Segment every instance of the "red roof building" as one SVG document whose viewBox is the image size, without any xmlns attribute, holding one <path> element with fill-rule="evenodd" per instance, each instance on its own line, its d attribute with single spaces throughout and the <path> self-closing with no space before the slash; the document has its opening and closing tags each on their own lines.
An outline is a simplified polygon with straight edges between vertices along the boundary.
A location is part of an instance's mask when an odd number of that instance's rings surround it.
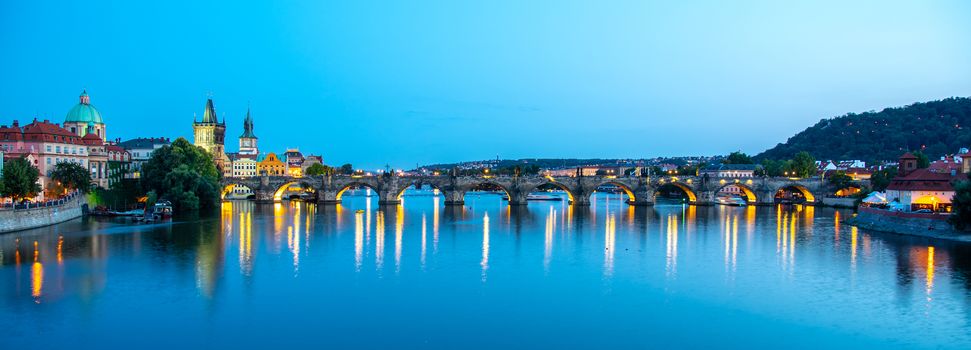
<svg viewBox="0 0 971 350">
<path fill-rule="evenodd" d="M 887 188 L 887 201 L 896 202 L 911 210 L 928 209 L 937 212 L 951 212 L 951 201 L 955 192 L 953 184 L 958 181 L 967 181 L 968 177 L 959 171 L 952 169 L 948 171 L 935 171 L 929 168 L 918 169 L 916 163 L 917 158 L 908 152 L 900 157 L 900 164 L 898 174 L 891 182 Z"/>
</svg>

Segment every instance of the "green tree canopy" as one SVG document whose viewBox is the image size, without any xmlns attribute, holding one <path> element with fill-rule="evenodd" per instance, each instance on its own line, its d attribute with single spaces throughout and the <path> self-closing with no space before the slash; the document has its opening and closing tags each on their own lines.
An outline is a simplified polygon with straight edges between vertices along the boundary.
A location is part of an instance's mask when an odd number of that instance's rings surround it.
<svg viewBox="0 0 971 350">
<path fill-rule="evenodd" d="M 83 193 L 89 192 L 92 186 L 90 172 L 79 164 L 70 162 L 63 162 L 55 165 L 50 175 L 51 179 L 60 183 L 63 187 L 80 191 Z"/>
<path fill-rule="evenodd" d="M 340 168 L 341 173 L 346 175 L 350 175 L 354 173 L 354 169 L 352 165 L 353 164 L 346 163 L 348 164 L 343 164 Z"/>
<path fill-rule="evenodd" d="M 930 160 L 929 158 L 924 152 L 920 151 L 915 151 L 911 153 L 916 157 L 917 157 L 917 168 L 921 169 L 926 168 L 928 168 L 930 164 Z"/>
<path fill-rule="evenodd" d="M 897 167 L 888 167 L 883 169 L 875 171 L 871 176 L 870 180 L 872 189 L 879 192 L 885 191 L 894 177 L 897 173 Z"/>
<path fill-rule="evenodd" d="M 145 192 L 154 191 L 160 199 L 169 199 L 178 210 L 182 211 L 213 208 L 217 203 L 220 191 L 218 185 L 221 175 L 217 169 L 211 155 L 202 148 L 193 145 L 183 138 L 179 138 L 170 145 L 164 146 L 153 152 L 152 156 L 142 167 L 142 185 Z"/>
<path fill-rule="evenodd" d="M 960 230 L 966 230 L 971 228 L 971 181 L 963 181 L 955 184 L 955 193 L 952 199 L 952 213 L 947 220 L 956 228 Z"/>
<path fill-rule="evenodd" d="M 792 160 L 789 171 L 795 172 L 798 177 L 810 177 L 816 175 L 817 167 L 815 163 L 815 158 L 806 151 L 802 151 L 797 153 Z"/>
<path fill-rule="evenodd" d="M 37 196 L 41 189 L 37 182 L 39 178 L 39 170 L 35 167 L 25 158 L 21 157 L 7 161 L 4 165 L 2 177 L 3 183 L 1 194 L 5 197 L 9 197 L 17 201 L 33 198 Z"/>
<path fill-rule="evenodd" d="M 848 187 L 853 180 L 854 179 L 843 171 L 837 171 L 827 177 L 827 181 L 837 189 L 843 189 Z"/>
<path fill-rule="evenodd" d="M 313 176 L 334 174 L 334 169 L 328 166 L 319 163 L 315 163 L 310 166 L 306 169 L 305 175 Z"/>
<path fill-rule="evenodd" d="M 755 164 L 754 160 L 748 155 L 739 151 L 730 153 L 725 159 L 724 162 L 726 164 Z"/>
</svg>

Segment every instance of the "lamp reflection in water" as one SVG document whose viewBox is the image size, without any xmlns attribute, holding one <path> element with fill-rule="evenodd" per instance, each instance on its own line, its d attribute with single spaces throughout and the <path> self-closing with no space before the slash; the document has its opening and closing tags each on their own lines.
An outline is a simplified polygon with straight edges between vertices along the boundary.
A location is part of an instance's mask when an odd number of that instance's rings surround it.
<svg viewBox="0 0 971 350">
<path fill-rule="evenodd" d="M 934 280 L 935 258 L 935 248 L 932 246 L 928 246 L 927 249 L 926 284 L 926 288 L 927 300 L 931 302 L 931 294 L 933 287 Z"/>
<path fill-rule="evenodd" d="M 489 223 L 490 225 L 488 213 L 489 212 L 485 212 L 483 219 L 483 231 L 482 254 L 482 259 L 480 263 L 482 271 L 482 282 L 486 281 L 487 272 L 488 268 L 489 250 Z"/>
<path fill-rule="evenodd" d="M 279 253 L 281 244 L 280 235 L 283 229 L 284 221 L 284 213 L 282 203 L 278 202 L 273 204 L 273 219 L 274 217 L 273 226 L 274 224 L 273 233 L 273 243 L 272 245 L 274 253 Z"/>
<path fill-rule="evenodd" d="M 365 246 L 369 248 L 370 246 L 371 219 L 371 202 L 370 197 L 365 197 L 365 223 L 364 227 L 365 233 L 364 237 L 365 241 Z"/>
<path fill-rule="evenodd" d="M 251 276 L 253 264 L 252 259 L 252 212 L 249 211 L 244 212 L 240 212 L 239 258 L 240 272 L 245 276 Z"/>
<path fill-rule="evenodd" d="M 555 227 L 555 211 L 551 205 L 546 221 L 545 231 L 545 235 L 544 264 L 544 270 L 548 272 L 552 254 L 553 234 Z"/>
<path fill-rule="evenodd" d="M 437 195 L 433 199 L 433 254 L 436 254 L 437 252 L 439 237 L 439 203 L 440 199 Z"/>
<path fill-rule="evenodd" d="M 288 247 L 292 253 L 293 259 L 294 275 L 298 272 L 299 267 L 300 245 L 300 218 L 299 220 L 301 206 L 299 204 L 295 206 L 293 222 L 293 226 L 288 226 Z"/>
<path fill-rule="evenodd" d="M 666 275 L 670 277 L 671 276 L 676 275 L 677 266 L 678 240 L 678 222 L 677 217 L 673 214 L 669 214 L 667 218 L 666 237 Z"/>
<path fill-rule="evenodd" d="M 420 264 L 422 269 L 424 270 L 426 258 L 426 245 L 427 223 L 426 215 L 423 211 L 422 216 L 422 224 L 421 243 L 421 247 Z"/>
<path fill-rule="evenodd" d="M 396 205 L 395 224 L 395 271 L 396 273 L 400 272 L 400 266 L 402 247 L 402 235 L 404 219 L 403 205 Z"/>
<path fill-rule="evenodd" d="M 375 253 L 375 257 L 376 269 L 381 270 L 383 267 L 384 239 L 385 229 L 385 219 L 383 211 L 379 210 L 376 217 Z"/>
<path fill-rule="evenodd" d="M 835 248 L 839 248 L 840 242 L 840 212 L 838 211 L 834 211 L 834 244 Z"/>
<path fill-rule="evenodd" d="M 56 256 L 58 265 L 62 265 L 63 263 L 63 257 L 62 250 L 64 238 L 61 234 L 58 238 L 56 253 Z M 0 254 L 0 259 L 2 259 L 2 254 Z"/>
<path fill-rule="evenodd" d="M 44 279 L 44 273 L 43 266 L 40 260 L 38 248 L 38 242 L 34 240 L 34 245 L 33 262 L 31 272 L 31 278 L 32 284 L 31 294 L 35 299 L 35 303 L 40 303 L 40 298 L 42 294 Z"/>
<path fill-rule="evenodd" d="M 858 245 L 858 234 L 857 227 L 851 226 L 850 230 L 851 232 L 851 271 L 856 272 L 857 249 Z"/>
<path fill-rule="evenodd" d="M 614 213 L 610 213 L 605 220 L 605 246 L 604 275 L 608 277 L 613 275 L 616 226 L 616 217 Z"/>
<path fill-rule="evenodd" d="M 738 230 L 739 220 L 738 216 L 727 213 L 723 222 L 725 226 L 725 234 L 724 238 L 725 244 L 725 266 L 727 271 L 735 272 L 737 257 Z"/>
<path fill-rule="evenodd" d="M 355 259 L 355 263 L 356 271 L 359 272 L 362 264 L 363 243 L 364 229 L 363 216 L 364 214 L 360 212 L 355 212 L 355 234 L 354 239 Z"/>
</svg>

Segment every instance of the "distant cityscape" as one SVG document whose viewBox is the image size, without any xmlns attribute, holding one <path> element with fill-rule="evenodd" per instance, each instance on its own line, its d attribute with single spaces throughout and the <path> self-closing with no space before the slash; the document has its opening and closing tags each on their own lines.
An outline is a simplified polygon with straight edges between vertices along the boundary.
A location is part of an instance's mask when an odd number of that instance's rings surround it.
<svg viewBox="0 0 971 350">
<path fill-rule="evenodd" d="M 82 91 L 75 106 L 69 109 L 62 123 L 35 119 L 25 125 L 14 119 L 11 124 L 0 126 L 0 152 L 4 161 L 22 157 L 39 170 L 38 184 L 42 190 L 34 200 L 38 201 L 59 197 L 64 193 L 52 193 L 51 171 L 60 163 L 75 163 L 90 171 L 93 186 L 108 188 L 126 179 L 141 178 L 141 169 L 157 149 L 173 143 L 169 137 L 153 135 L 124 140 L 109 138 L 106 120 L 94 105 L 87 91 Z M 368 176 L 389 171 L 405 176 L 436 175 L 448 172 L 459 172 L 468 175 L 514 169 L 529 169 L 531 173 L 549 176 L 606 176 L 685 175 L 736 178 L 749 178 L 766 174 L 760 164 L 730 164 L 724 155 L 629 159 L 552 159 L 536 158 L 512 160 L 497 158 L 487 160 L 421 165 L 409 170 L 388 168 L 369 171 L 354 168 L 351 164 L 327 167 L 340 174 Z M 209 153 L 223 178 L 248 178 L 260 176 L 282 176 L 298 178 L 306 175 L 311 167 L 326 165 L 322 154 L 305 154 L 295 147 L 276 152 L 261 151 L 252 113 L 249 108 L 242 119 L 243 133 L 237 137 L 235 152 L 227 150 L 226 119 L 219 120 L 213 99 L 207 98 L 201 119 L 193 118 L 193 144 Z M 953 194 L 950 178 L 937 179 L 935 174 L 949 174 L 955 176 L 971 171 L 968 148 L 961 148 L 956 152 L 928 162 L 926 171 L 901 173 L 900 177 L 914 173 L 930 173 L 920 182 L 907 188 L 922 193 L 885 195 L 898 202 L 902 199 L 914 208 L 919 209 L 931 206 L 934 211 L 947 211 Z M 855 181 L 868 180 L 877 172 L 899 166 L 899 161 L 884 161 L 868 164 L 862 160 L 817 160 L 815 172 L 804 175 L 825 178 L 841 174 Z M 719 195 L 743 197 L 749 190 L 740 185 L 729 184 L 719 191 Z M 226 198 L 246 198 L 254 195 L 250 188 L 235 185 Z M 834 195 L 845 197 L 856 195 L 862 189 L 845 188 Z M 777 175 L 791 176 L 788 172 Z"/>
</svg>

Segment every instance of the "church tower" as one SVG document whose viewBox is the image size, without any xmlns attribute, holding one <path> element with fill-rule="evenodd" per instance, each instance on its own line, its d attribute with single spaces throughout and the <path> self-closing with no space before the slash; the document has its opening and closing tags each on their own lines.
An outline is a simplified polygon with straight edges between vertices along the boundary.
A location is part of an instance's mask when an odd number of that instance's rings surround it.
<svg viewBox="0 0 971 350">
<path fill-rule="evenodd" d="M 225 153 L 224 145 L 225 131 L 225 121 L 219 122 L 217 118 L 211 97 L 207 102 L 202 121 L 197 121 L 194 119 L 193 127 L 194 131 L 194 144 L 203 148 L 211 154 L 218 168 L 223 171 L 228 162 L 228 158 Z"/>
<path fill-rule="evenodd" d="M 244 157 L 256 159 L 258 155 L 257 136 L 253 133 L 254 126 L 249 108 L 243 123 L 244 128 L 244 132 L 239 138 L 239 156 Z"/>
</svg>

